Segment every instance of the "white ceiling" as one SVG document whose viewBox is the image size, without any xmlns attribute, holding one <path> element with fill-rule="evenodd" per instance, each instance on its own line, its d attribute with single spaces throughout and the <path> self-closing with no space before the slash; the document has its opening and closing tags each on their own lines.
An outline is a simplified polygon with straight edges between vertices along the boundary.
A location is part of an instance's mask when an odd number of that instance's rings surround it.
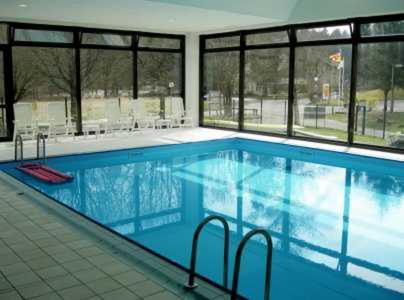
<svg viewBox="0 0 404 300">
<path fill-rule="evenodd" d="M 337 19 L 355 16 L 371 15 L 404 12 L 404 0 L 261 0 L 120 0 L 0 0 L 0 20 L 70 25 L 166 32 L 211 32 L 255 27 L 272 26 L 282 24 L 322 20 Z"/>
</svg>

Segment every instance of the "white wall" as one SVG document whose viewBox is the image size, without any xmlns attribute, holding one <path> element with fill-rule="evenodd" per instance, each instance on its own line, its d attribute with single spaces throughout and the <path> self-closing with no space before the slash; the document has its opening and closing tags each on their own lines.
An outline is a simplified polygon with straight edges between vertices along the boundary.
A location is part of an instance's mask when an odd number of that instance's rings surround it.
<svg viewBox="0 0 404 300">
<path fill-rule="evenodd" d="M 187 112 L 191 115 L 194 121 L 196 126 L 199 124 L 199 35 L 195 33 L 186 34 L 186 54 L 185 56 L 186 68 L 185 72 L 186 86 L 185 94 L 186 98 L 186 108 Z"/>
</svg>

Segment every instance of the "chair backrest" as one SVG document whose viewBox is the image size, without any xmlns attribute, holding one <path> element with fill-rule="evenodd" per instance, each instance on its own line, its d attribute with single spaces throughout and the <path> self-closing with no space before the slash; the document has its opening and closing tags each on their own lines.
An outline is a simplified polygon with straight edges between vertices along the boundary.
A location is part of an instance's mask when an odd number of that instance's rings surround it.
<svg viewBox="0 0 404 300">
<path fill-rule="evenodd" d="M 147 110 L 146 112 L 144 101 L 140 99 L 133 99 L 132 102 L 132 115 L 135 117 L 140 117 L 138 118 L 146 117 L 147 113 Z"/>
<path fill-rule="evenodd" d="M 164 102 L 165 115 L 167 116 L 171 115 L 175 115 L 176 114 L 176 110 L 174 106 L 175 104 L 172 98 L 173 97 L 165 97 Z"/>
<path fill-rule="evenodd" d="M 121 117 L 121 113 L 119 105 L 119 100 L 117 99 L 106 99 L 105 102 L 105 117 L 107 118 L 108 122 L 115 122 L 119 121 Z"/>
<path fill-rule="evenodd" d="M 172 97 L 173 107 L 173 114 L 183 116 L 185 115 L 185 112 L 183 100 L 181 97 Z"/>
<path fill-rule="evenodd" d="M 20 102 L 22 103 L 15 103 L 14 106 L 14 111 L 15 121 L 18 121 L 18 125 L 21 126 L 31 126 L 33 122 L 33 108 L 32 103 L 26 103 Z"/>
<path fill-rule="evenodd" d="M 63 101 L 56 101 L 52 102 L 48 102 L 47 113 L 47 117 L 49 122 L 50 121 L 55 125 L 66 125 L 67 123 L 67 119 L 65 102 Z"/>
</svg>

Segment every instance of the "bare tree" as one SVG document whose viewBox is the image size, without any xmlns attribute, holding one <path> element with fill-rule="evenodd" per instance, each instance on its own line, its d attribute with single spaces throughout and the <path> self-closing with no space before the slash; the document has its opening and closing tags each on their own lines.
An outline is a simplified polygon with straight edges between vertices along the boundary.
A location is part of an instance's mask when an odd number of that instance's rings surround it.
<svg viewBox="0 0 404 300">
<path fill-rule="evenodd" d="M 229 53 L 215 53 L 206 57 L 206 63 L 205 82 L 207 82 L 211 89 L 219 91 L 220 95 L 220 110 L 224 109 L 224 118 L 231 118 L 232 114 L 232 105 L 233 95 L 238 95 L 239 70 L 238 53 Z"/>
<path fill-rule="evenodd" d="M 15 103 L 26 97 L 29 92 L 34 88 L 35 84 L 36 77 L 34 65 L 31 53 L 24 53 L 26 48 L 18 48 L 13 51 L 14 56 L 13 73 L 13 91 L 14 97 L 13 102 Z"/>
<path fill-rule="evenodd" d="M 170 92 L 169 87 L 169 82 L 174 82 L 177 86 L 178 92 L 180 88 L 179 84 L 180 82 L 180 58 L 179 54 L 171 53 L 143 52 L 138 53 L 139 87 L 145 87 L 147 86 L 150 92 L 149 95 L 154 95 L 160 99 L 160 108 L 164 109 L 164 97 L 169 95 Z"/>
</svg>

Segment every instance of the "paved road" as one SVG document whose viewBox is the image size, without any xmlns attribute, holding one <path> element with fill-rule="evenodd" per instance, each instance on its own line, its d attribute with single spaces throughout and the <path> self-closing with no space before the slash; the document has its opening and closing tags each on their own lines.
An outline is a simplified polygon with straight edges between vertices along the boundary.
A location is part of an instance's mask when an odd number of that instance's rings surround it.
<svg viewBox="0 0 404 300">
<path fill-rule="evenodd" d="M 262 124 L 287 124 L 287 99 L 281 99 L 279 100 L 265 100 L 262 104 Z M 325 118 L 327 119 L 319 119 L 317 122 L 319 128 L 327 128 L 345 131 L 347 131 L 347 123 Z M 299 115 L 300 125 L 305 126 L 315 127 L 316 122 L 315 119 L 308 119 L 303 117 L 304 110 L 304 106 L 310 105 L 310 101 L 307 99 L 299 99 L 299 109 L 298 107 Z M 245 100 L 246 116 L 252 116 L 256 112 L 259 117 L 261 110 L 261 102 L 255 99 L 247 98 Z M 383 131 L 379 129 L 365 128 L 365 135 L 368 135 L 383 138 Z M 404 112 L 404 100 L 395 100 L 395 112 Z M 384 107 L 384 101 L 379 101 L 379 103 L 372 110 L 382 111 Z M 221 113 L 218 111 L 212 111 L 210 115 L 214 116 Z M 251 120 L 259 123 L 259 118 Z M 358 133 L 362 131 L 359 123 Z M 388 103 L 388 108 L 390 107 L 390 103 Z M 330 114 L 330 111 L 326 112 Z M 235 111 L 236 115 L 237 111 Z"/>
</svg>

